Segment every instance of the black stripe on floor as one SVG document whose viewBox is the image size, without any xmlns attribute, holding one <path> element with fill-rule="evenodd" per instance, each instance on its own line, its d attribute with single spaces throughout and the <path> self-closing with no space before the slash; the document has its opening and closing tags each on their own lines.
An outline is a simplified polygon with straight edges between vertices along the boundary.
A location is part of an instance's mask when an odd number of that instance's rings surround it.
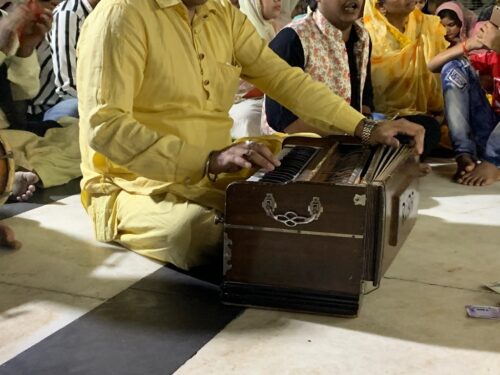
<svg viewBox="0 0 500 375">
<path fill-rule="evenodd" d="M 87 374 L 91 375 L 172 374 L 241 312 L 241 308 L 225 306 L 220 303 L 218 286 L 221 278 L 221 267 L 199 269 L 188 274 L 171 267 L 163 267 L 32 347 L 0 366 L 0 375 L 45 375 Z M 29 202 L 4 204 L 0 209 L 0 219 L 11 217 L 80 192 L 79 179 L 62 186 L 39 190 Z"/>
<path fill-rule="evenodd" d="M 241 308 L 225 306 L 220 303 L 218 285 L 180 272 L 172 268 L 163 267 L 88 313 L 4 364 L 0 368 L 0 374 L 37 375 L 105 375 L 172 374 L 219 332 L 241 312 Z M 215 270 L 215 275 L 220 275 L 219 270 Z"/>
</svg>

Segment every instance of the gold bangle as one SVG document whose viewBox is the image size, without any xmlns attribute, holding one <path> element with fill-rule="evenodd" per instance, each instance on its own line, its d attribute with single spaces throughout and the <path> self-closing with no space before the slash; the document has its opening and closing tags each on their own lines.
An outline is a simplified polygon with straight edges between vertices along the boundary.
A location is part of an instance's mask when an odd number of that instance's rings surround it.
<svg viewBox="0 0 500 375">
<path fill-rule="evenodd" d="M 212 155 L 216 152 L 215 151 L 211 151 L 208 156 L 205 165 L 204 172 L 204 176 L 206 176 L 209 181 L 214 182 L 217 180 L 217 174 L 213 174 L 209 172 L 210 163 Z"/>
</svg>

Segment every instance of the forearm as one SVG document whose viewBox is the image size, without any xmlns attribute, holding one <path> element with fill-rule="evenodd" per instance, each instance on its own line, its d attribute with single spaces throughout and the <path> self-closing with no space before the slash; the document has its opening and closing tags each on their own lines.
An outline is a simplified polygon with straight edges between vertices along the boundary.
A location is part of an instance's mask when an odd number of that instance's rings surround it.
<svg viewBox="0 0 500 375">
<path fill-rule="evenodd" d="M 430 60 L 428 64 L 428 69 L 434 73 L 439 73 L 444 65 L 448 62 L 452 60 L 456 59 L 464 55 L 464 52 L 462 43 L 459 43 L 454 46 L 440 53 Z"/>
<path fill-rule="evenodd" d="M 326 133 L 330 133 L 339 129 L 353 135 L 355 127 L 364 116 L 354 109 L 342 98 L 332 93 L 328 87 L 322 83 L 313 80 L 309 75 L 304 73 L 300 68 L 292 68 L 266 47 L 261 52 L 260 59 L 265 62 L 264 66 L 255 66 L 247 71 L 251 76 L 244 77 L 254 84 L 272 98 L 291 111 L 307 123 Z"/>
<path fill-rule="evenodd" d="M 8 79 L 11 83 L 12 95 L 14 100 L 23 100 L 33 98 L 38 93 L 40 86 L 39 75 L 40 69 L 37 58 L 36 53 L 32 53 L 31 55 L 25 58 L 14 56 L 10 57 L 8 61 L 9 68 L 8 71 Z"/>
<path fill-rule="evenodd" d="M 339 129 L 352 135 L 356 126 L 363 117 L 359 112 L 355 110 L 342 98 L 332 93 L 328 87 L 322 83 L 315 81 L 299 67 L 292 68 L 267 46 L 245 19 L 240 19 L 239 15 L 235 14 L 235 57 L 242 66 L 242 77 L 256 86 L 270 97 L 281 104 L 307 123 L 326 133 L 330 133 Z"/>
<path fill-rule="evenodd" d="M 179 137 L 167 134 L 161 135 L 136 120 L 131 114 L 110 105 L 101 105 L 97 111 L 89 117 L 90 130 L 82 132 L 87 139 L 82 140 L 94 150 L 105 156 L 113 163 L 125 168 L 132 173 L 157 181 L 185 183 L 197 183 L 203 176 L 204 164 L 208 155 L 209 150 L 202 149 L 188 144 Z M 129 139 L 135 139 L 135 142 L 130 142 Z"/>
</svg>

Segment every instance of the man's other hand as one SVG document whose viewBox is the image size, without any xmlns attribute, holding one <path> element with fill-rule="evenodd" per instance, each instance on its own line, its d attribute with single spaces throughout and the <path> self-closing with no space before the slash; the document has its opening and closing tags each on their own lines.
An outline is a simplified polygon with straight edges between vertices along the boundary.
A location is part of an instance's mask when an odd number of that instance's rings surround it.
<svg viewBox="0 0 500 375">
<path fill-rule="evenodd" d="M 411 137 L 411 144 L 415 147 L 416 151 L 419 155 L 422 154 L 424 146 L 424 141 L 425 129 L 420 125 L 411 122 L 405 119 L 399 119 L 397 120 L 387 120 L 381 121 L 374 127 L 370 137 L 370 144 L 381 144 L 388 145 L 392 147 L 397 147 L 401 144 L 397 137 L 398 136 L 403 136 L 406 138 Z M 362 125 L 360 124 L 356 130 L 356 135 L 360 135 L 362 131 Z"/>
</svg>

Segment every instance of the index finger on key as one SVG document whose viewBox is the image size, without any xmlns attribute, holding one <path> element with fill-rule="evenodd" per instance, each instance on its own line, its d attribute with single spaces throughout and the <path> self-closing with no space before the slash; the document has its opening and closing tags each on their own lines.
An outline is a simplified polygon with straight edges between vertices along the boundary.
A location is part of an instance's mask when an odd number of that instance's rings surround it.
<svg viewBox="0 0 500 375">
<path fill-rule="evenodd" d="M 281 163 L 267 146 L 261 143 L 255 142 L 254 145 L 253 149 L 258 153 L 265 159 L 275 167 L 277 167 L 281 165 Z"/>
</svg>

